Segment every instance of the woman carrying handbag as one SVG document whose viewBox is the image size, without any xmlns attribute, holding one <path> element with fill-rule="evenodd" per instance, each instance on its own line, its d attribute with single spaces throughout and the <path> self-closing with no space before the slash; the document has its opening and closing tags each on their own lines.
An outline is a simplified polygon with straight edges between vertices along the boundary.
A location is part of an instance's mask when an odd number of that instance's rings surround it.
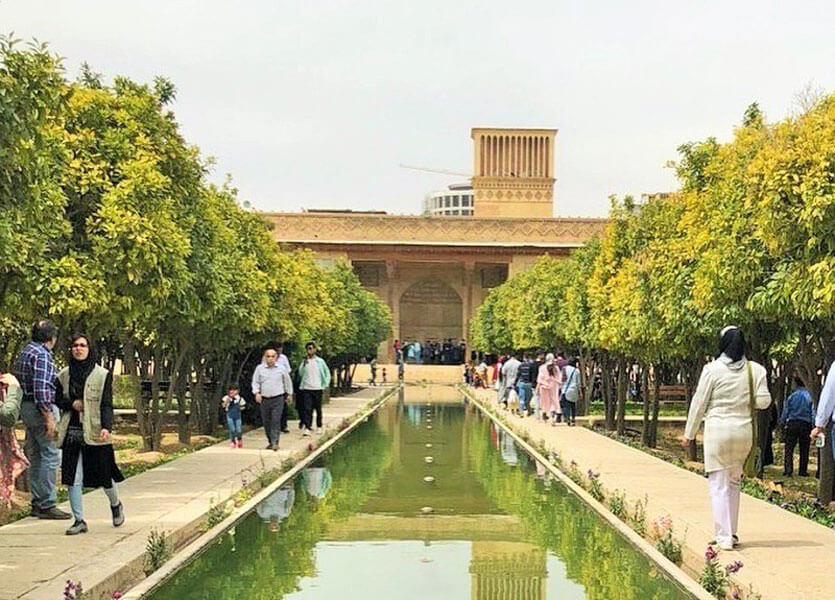
<svg viewBox="0 0 835 600">
<path fill-rule="evenodd" d="M 82 494 L 83 488 L 103 488 L 109 500 L 113 527 L 120 527 L 124 521 L 124 512 L 115 484 L 125 479 L 116 464 L 111 438 L 113 418 L 112 389 L 112 373 L 97 364 L 88 336 L 76 333 L 72 338 L 69 366 L 59 372 L 56 387 L 56 402 L 62 411 L 62 416 L 57 429 L 57 445 L 62 448 L 61 477 L 63 484 L 69 486 L 69 501 L 75 521 L 65 534 L 74 535 L 88 532 L 88 527 L 83 517 Z"/>
<path fill-rule="evenodd" d="M 704 418 L 704 465 L 708 475 L 711 503 L 717 544 L 724 550 L 730 550 L 738 541 L 737 534 L 741 475 L 754 476 L 758 467 L 757 462 L 760 448 L 756 442 L 756 411 L 768 408 L 771 403 L 765 367 L 745 357 L 746 343 L 742 330 L 730 325 L 722 330 L 719 341 L 719 356 L 704 367 L 691 403 L 682 443 L 686 447 L 695 437 Z"/>
</svg>

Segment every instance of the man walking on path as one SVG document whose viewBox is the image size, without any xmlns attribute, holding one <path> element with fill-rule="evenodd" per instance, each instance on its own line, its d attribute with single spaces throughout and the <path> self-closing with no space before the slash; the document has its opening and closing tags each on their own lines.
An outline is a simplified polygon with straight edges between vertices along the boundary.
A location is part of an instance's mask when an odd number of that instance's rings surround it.
<svg viewBox="0 0 835 600">
<path fill-rule="evenodd" d="M 501 376 L 504 383 L 504 389 L 501 395 L 500 400 L 507 408 L 507 398 L 510 390 L 515 388 L 520 361 L 517 359 L 518 353 L 514 351 L 509 359 L 501 366 Z"/>
<path fill-rule="evenodd" d="M 59 452 L 55 442 L 59 411 L 55 404 L 56 372 L 51 352 L 57 340 L 57 327 L 51 321 L 45 320 L 37 323 L 32 330 L 32 339 L 22 351 L 17 359 L 13 371 L 21 386 L 22 394 L 20 413 L 26 428 L 25 452 L 30 462 L 29 477 L 32 515 L 42 519 L 69 519 L 71 515 L 56 507 L 56 479 L 59 460 Z"/>
<path fill-rule="evenodd" d="M 263 362 L 256 367 L 252 379 L 252 390 L 256 404 L 260 404 L 262 420 L 268 442 L 267 448 L 278 452 L 281 429 L 281 420 L 287 398 L 293 394 L 293 387 L 289 372 L 282 366 L 278 364 L 279 354 L 275 347 L 266 347 L 263 357 Z"/>
<path fill-rule="evenodd" d="M 329 387 L 331 379 L 330 369 L 324 360 L 316 355 L 316 344 L 311 341 L 306 344 L 306 356 L 299 366 L 298 380 L 300 389 L 298 395 L 298 400 L 300 419 L 303 423 L 303 436 L 309 436 L 313 425 L 313 412 L 316 411 L 316 431 L 320 433 L 322 426 L 322 401 L 323 391 Z"/>
<path fill-rule="evenodd" d="M 800 454 L 798 468 L 798 475 L 807 476 L 810 445 L 810 433 L 812 429 L 814 419 L 811 396 L 800 379 L 795 378 L 795 389 L 785 402 L 779 423 L 784 430 L 785 450 L 783 476 L 791 476 L 793 472 L 793 457 L 795 445 L 800 445 Z"/>
<path fill-rule="evenodd" d="M 815 426 L 810 435 L 810 439 L 814 439 L 821 435 L 826 434 L 831 423 L 835 418 L 835 362 L 833 362 L 826 377 L 823 389 L 821 393 L 815 418 Z M 831 448 L 835 451 L 835 442 L 832 442 Z"/>
<path fill-rule="evenodd" d="M 560 401 L 562 410 L 565 416 L 565 422 L 570 426 L 575 426 L 576 422 L 577 404 L 580 397 L 580 372 L 578 368 L 578 359 L 574 357 L 569 359 L 564 369 L 565 377 Z"/>
<path fill-rule="evenodd" d="M 519 397 L 519 409 L 521 416 L 528 416 L 530 409 L 530 402 L 532 398 L 532 388 L 537 374 L 535 370 L 535 364 L 527 352 L 517 370 L 517 393 Z"/>
</svg>

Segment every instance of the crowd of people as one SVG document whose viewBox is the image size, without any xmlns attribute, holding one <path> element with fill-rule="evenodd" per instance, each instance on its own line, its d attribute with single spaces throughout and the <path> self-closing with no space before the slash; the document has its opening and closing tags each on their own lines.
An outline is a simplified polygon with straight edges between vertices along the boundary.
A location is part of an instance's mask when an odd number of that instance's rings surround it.
<svg viewBox="0 0 835 600">
<path fill-rule="evenodd" d="M 30 341 L 18 355 L 11 373 L 0 373 L 0 505 L 11 506 L 17 479 L 27 471 L 32 516 L 42 519 L 74 521 L 65 534 L 74 535 L 88 532 L 88 526 L 84 518 L 82 493 L 84 488 L 102 488 L 109 502 L 114 528 L 125 522 L 124 508 L 116 484 L 124 480 L 115 458 L 112 436 L 114 421 L 113 396 L 113 373 L 100 365 L 91 338 L 82 332 L 71 336 L 65 368 L 57 369 L 53 354 L 59 341 L 57 325 L 44 319 L 33 326 Z M 305 347 L 305 356 L 293 370 L 281 344 L 267 344 L 252 376 L 251 390 L 263 424 L 269 450 L 278 451 L 280 434 L 287 433 L 289 404 L 294 398 L 299 417 L 299 430 L 303 437 L 320 432 L 323 426 L 322 399 L 331 382 L 330 368 L 317 353 L 316 343 L 310 340 Z M 219 404 L 225 415 L 231 448 L 243 447 L 242 416 L 247 404 L 236 382 L 231 382 Z M 59 467 L 61 483 L 68 488 L 70 514 L 58 508 L 56 484 Z M 13 428 L 21 420 L 26 432 L 24 448 L 20 447 Z"/>
<path fill-rule="evenodd" d="M 768 385 L 767 371 L 764 366 L 746 357 L 748 349 L 743 332 L 738 327 L 730 326 L 720 331 L 717 358 L 705 365 L 690 404 L 682 442 L 685 447 L 697 437 L 703 422 L 704 468 L 708 475 L 710 501 L 713 515 L 716 544 L 723 549 L 731 549 L 739 543 L 738 535 L 740 480 L 743 473 L 752 477 L 761 475 L 763 465 L 772 463 L 770 435 L 770 431 L 758 432 L 758 411 L 774 411 L 774 426 L 781 427 L 785 446 L 783 476 L 793 476 L 795 448 L 799 448 L 798 475 L 807 476 L 811 442 L 819 448 L 825 448 L 824 434 L 835 418 L 835 362 L 830 366 L 816 411 L 811 396 L 800 378 L 795 376 L 792 391 L 783 404 L 782 412 L 777 415 Z M 495 387 L 498 403 L 520 417 L 532 416 L 555 425 L 560 422 L 575 425 L 577 402 L 581 399 L 582 378 L 576 358 L 567 358 L 562 354 L 514 352 L 499 357 L 491 367 L 485 362 L 463 364 L 464 383 L 476 387 Z M 835 454 L 835 438 L 826 450 Z M 591 388 L 600 387 L 598 376 Z"/>
<path fill-rule="evenodd" d="M 515 351 L 498 357 L 491 369 L 484 359 L 477 364 L 473 362 L 462 364 L 464 383 L 476 387 L 488 388 L 492 385 L 497 390 L 497 401 L 506 409 L 522 417 L 533 416 L 554 426 L 562 421 L 569 426 L 576 426 L 577 404 L 581 397 L 581 375 L 578 367 L 579 361 L 576 357 L 566 358 L 562 352 L 555 353 Z"/>
<path fill-rule="evenodd" d="M 24 471 L 28 471 L 31 508 L 31 515 L 40 519 L 59 520 L 75 519 L 65 534 L 76 535 L 89 531 L 83 512 L 83 488 L 103 488 L 109 502 L 114 528 L 125 522 L 124 508 L 116 487 L 124 478 L 116 463 L 112 442 L 113 412 L 113 374 L 99 364 L 90 337 L 79 333 L 71 337 L 66 367 L 58 371 L 53 358 L 53 351 L 58 341 L 58 328 L 51 321 L 43 320 L 33 326 L 30 340 L 17 357 L 12 373 L 2 374 L 3 395 L 0 413 L 0 494 L 7 505 L 15 491 L 15 480 Z M 71 514 L 57 508 L 56 478 L 60 464 L 62 485 L 67 485 Z M 19 417 L 26 428 L 25 452 L 21 452 L 13 428 Z"/>
<path fill-rule="evenodd" d="M 460 364 L 466 360 L 467 345 L 465 340 L 456 340 L 451 338 L 440 340 L 429 339 L 422 343 L 417 341 L 406 341 L 401 344 L 395 339 L 395 349 L 402 352 L 404 360 L 409 363 L 420 364 L 451 365 Z"/>
</svg>

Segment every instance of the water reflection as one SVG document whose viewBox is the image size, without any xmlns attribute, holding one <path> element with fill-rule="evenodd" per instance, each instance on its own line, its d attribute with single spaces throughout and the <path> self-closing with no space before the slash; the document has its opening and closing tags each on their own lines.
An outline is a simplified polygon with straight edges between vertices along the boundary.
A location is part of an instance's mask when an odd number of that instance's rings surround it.
<svg viewBox="0 0 835 600">
<path fill-rule="evenodd" d="M 554 480 L 548 473 L 472 407 L 430 389 L 405 396 L 390 404 L 292 482 L 276 490 L 251 515 L 154 595 L 154 599 L 299 599 L 450 598 L 496 599 L 584 598 L 673 600 L 687 597 L 666 580 L 652 576 L 649 562 Z M 425 424 L 430 417 L 435 428 L 427 430 Z M 426 484 L 423 477 L 434 477 L 434 483 Z"/>
</svg>

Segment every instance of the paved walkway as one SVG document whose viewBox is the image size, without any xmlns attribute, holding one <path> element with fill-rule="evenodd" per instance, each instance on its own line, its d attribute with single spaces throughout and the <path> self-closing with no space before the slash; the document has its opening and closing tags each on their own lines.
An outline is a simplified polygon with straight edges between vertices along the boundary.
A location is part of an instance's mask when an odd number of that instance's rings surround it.
<svg viewBox="0 0 835 600">
<path fill-rule="evenodd" d="M 641 451 L 627 446 L 580 426 L 571 428 L 561 424 L 553 427 L 530 418 L 519 418 L 504 412 L 509 424 L 518 431 L 527 431 L 533 444 L 543 441 L 548 448 L 559 453 L 566 464 L 573 459 L 584 474 L 589 468 L 600 473 L 600 479 L 606 491 L 622 490 L 630 502 L 648 498 L 648 523 L 659 516 L 672 515 L 676 537 L 684 538 L 687 564 L 704 565 L 703 553 L 714 532 L 709 502 L 707 480 L 703 477 L 665 462 Z M 742 494 L 739 533 L 742 542 L 737 551 L 721 553 L 722 564 L 741 559 L 745 565 L 735 579 L 745 590 L 750 583 L 764 600 L 813 599 L 832 598 L 833 583 L 826 574 L 835 561 L 835 531 L 761 500 Z M 495 401 L 495 392 L 478 390 L 478 398 L 491 403 Z"/>
<path fill-rule="evenodd" d="M 404 370 L 404 382 L 411 383 L 430 382 L 434 384 L 461 384 L 463 377 L 461 365 L 406 364 Z M 385 368 L 388 383 L 397 382 L 398 368 L 396 364 L 377 364 L 377 383 L 382 382 L 382 373 Z M 354 384 L 359 385 L 365 385 L 370 379 L 370 368 L 368 364 L 358 364 L 354 376 Z"/>
<path fill-rule="evenodd" d="M 118 486 L 125 508 L 127 522 L 119 529 L 112 528 L 108 503 L 102 491 L 97 490 L 84 495 L 85 517 L 90 529 L 89 533 L 73 537 L 63 534 L 72 521 L 48 521 L 26 518 L 0 528 L 0 599 L 55 600 L 61 597 L 66 579 L 80 580 L 86 589 L 91 589 L 125 566 L 130 565 L 141 571 L 147 537 L 151 529 L 174 532 L 193 531 L 195 523 L 202 523 L 211 501 L 224 501 L 241 489 L 244 477 L 251 481 L 263 466 L 270 470 L 295 453 L 303 451 L 314 437 L 301 437 L 295 422 L 290 422 L 291 433 L 281 436 L 281 450 L 277 452 L 264 450 L 266 443 L 262 429 L 244 434 L 244 449 L 231 449 L 223 442 L 132 477 Z M 324 429 L 335 429 L 345 419 L 358 413 L 386 389 L 363 389 L 349 396 L 332 399 L 324 411 Z M 66 502 L 61 508 L 70 510 Z"/>
</svg>

